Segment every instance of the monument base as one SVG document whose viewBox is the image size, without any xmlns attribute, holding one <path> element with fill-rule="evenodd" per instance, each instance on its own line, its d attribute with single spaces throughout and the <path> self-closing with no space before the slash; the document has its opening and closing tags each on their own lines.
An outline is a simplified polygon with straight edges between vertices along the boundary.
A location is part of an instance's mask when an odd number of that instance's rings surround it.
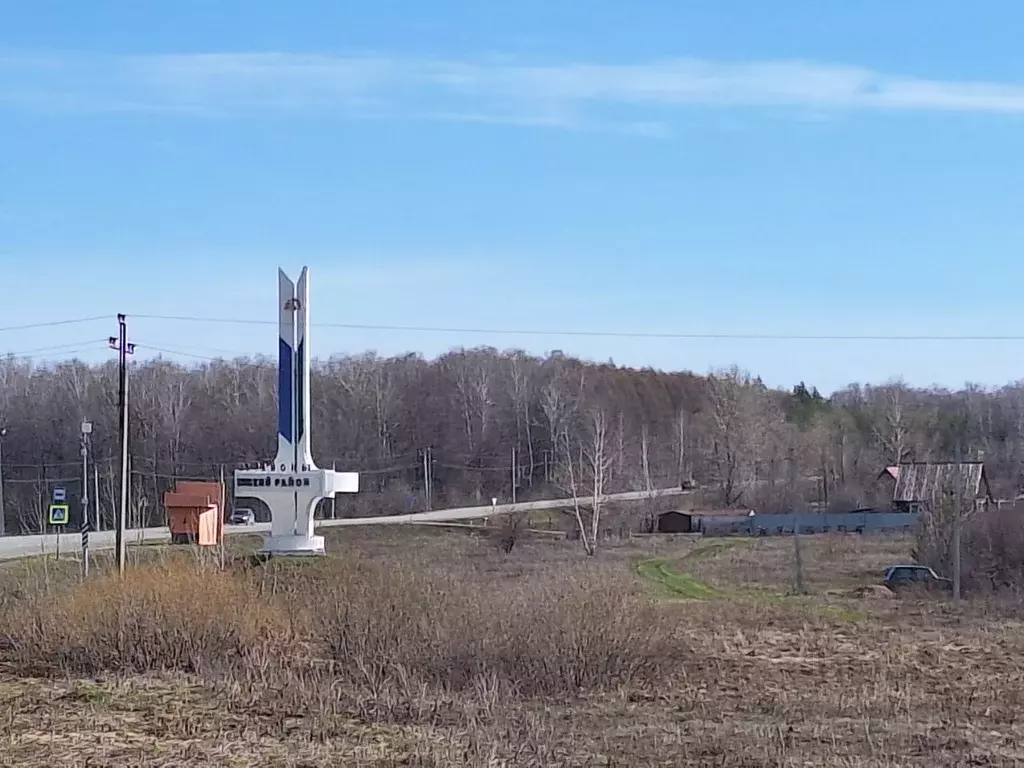
<svg viewBox="0 0 1024 768">
<path fill-rule="evenodd" d="M 325 554 L 324 536 L 316 536 L 292 535 L 290 536 L 268 536 L 264 541 L 264 545 L 260 554 L 268 556 L 321 556 Z"/>
</svg>

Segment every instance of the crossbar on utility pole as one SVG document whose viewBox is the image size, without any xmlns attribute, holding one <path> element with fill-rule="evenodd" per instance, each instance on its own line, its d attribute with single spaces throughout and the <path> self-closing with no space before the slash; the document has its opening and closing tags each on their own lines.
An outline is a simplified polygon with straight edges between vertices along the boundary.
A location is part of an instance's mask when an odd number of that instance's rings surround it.
<svg viewBox="0 0 1024 768">
<path fill-rule="evenodd" d="M 125 574 L 126 556 L 126 527 L 129 490 L 128 442 L 129 436 L 127 369 L 127 356 L 134 353 L 134 344 L 127 341 L 126 315 L 117 314 L 119 329 L 118 337 L 109 337 L 109 346 L 119 352 L 119 373 L 118 396 L 121 458 L 120 465 L 120 492 L 119 507 L 116 524 L 116 557 L 119 574 Z"/>
</svg>

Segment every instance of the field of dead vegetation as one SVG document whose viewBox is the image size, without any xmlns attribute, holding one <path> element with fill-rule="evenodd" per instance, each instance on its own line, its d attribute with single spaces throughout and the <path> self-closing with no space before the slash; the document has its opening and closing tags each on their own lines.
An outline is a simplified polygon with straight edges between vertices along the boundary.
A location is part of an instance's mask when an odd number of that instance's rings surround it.
<svg viewBox="0 0 1024 768">
<path fill-rule="evenodd" d="M 878 580 L 883 566 L 908 558 L 910 541 L 856 536 L 804 537 L 802 551 L 807 595 L 793 596 L 793 546 L 789 539 L 648 539 L 611 543 L 591 559 L 569 541 L 525 539 L 505 555 L 492 536 L 432 529 L 359 531 L 329 538 L 330 558 L 255 566 L 236 553 L 223 571 L 189 552 L 141 551 L 126 581 L 101 572 L 81 586 L 74 563 L 30 560 L 0 565 L 0 765 L 23 766 L 752 766 L 922 766 L 1013 765 L 1023 761 L 1024 613 L 1014 598 L 967 603 L 850 597 L 852 589 Z"/>
</svg>

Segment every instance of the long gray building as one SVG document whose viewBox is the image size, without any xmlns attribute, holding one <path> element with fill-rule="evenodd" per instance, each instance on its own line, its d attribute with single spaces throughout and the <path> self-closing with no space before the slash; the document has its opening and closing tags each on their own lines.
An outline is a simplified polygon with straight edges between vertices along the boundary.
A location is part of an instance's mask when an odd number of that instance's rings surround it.
<svg viewBox="0 0 1024 768">
<path fill-rule="evenodd" d="M 917 513 L 860 511 L 847 513 L 803 513 L 748 515 L 704 515 L 686 512 L 666 512 L 658 518 L 658 532 L 700 532 L 706 535 L 782 535 L 791 534 L 796 530 L 805 534 L 836 532 L 876 533 L 889 532 L 910 532 L 917 523 Z"/>
</svg>

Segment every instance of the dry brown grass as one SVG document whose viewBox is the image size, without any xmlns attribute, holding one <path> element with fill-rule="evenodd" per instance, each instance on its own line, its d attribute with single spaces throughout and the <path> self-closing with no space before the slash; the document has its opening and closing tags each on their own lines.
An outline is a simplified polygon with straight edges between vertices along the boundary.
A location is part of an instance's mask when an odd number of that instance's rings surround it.
<svg viewBox="0 0 1024 768">
<path fill-rule="evenodd" d="M 1024 680 L 1017 663 L 1024 641 L 1016 604 L 975 604 L 955 612 L 947 603 L 849 601 L 825 595 L 830 589 L 868 582 L 886 563 L 904 558 L 909 542 L 853 537 L 806 537 L 804 552 L 814 602 L 782 599 L 791 579 L 791 543 L 777 539 L 743 544 L 710 559 L 692 560 L 699 576 L 726 590 L 760 590 L 772 600 L 743 597 L 704 602 L 663 599 L 636 575 L 635 563 L 646 557 L 680 558 L 696 546 L 689 542 L 623 542 L 590 561 L 569 542 L 521 540 L 507 557 L 484 538 L 445 532 L 378 531 L 354 534 L 330 543 L 333 558 L 252 569 L 236 564 L 223 573 L 181 558 L 134 569 L 128 581 L 100 577 L 83 588 L 60 584 L 61 573 L 30 582 L 24 570 L 0 575 L 0 583 L 20 590 L 0 608 L 0 633 L 10 637 L 0 678 L 0 765 L 140 765 L 468 765 L 946 766 L 1015 764 L 1024 760 L 1024 727 L 1018 724 Z M 827 601 L 846 614 L 816 610 Z"/>
<path fill-rule="evenodd" d="M 812 592 L 843 589 L 881 580 L 886 566 L 903 562 L 912 562 L 910 555 L 914 540 L 907 536 L 865 536 L 854 534 L 822 534 L 801 537 L 805 583 Z M 755 539 L 721 540 L 737 545 L 717 557 L 699 560 L 692 568 L 695 575 L 721 586 L 743 587 L 752 585 L 784 592 L 792 587 L 794 580 L 794 550 L 792 537 L 764 537 Z"/>
<path fill-rule="evenodd" d="M 92 675 L 107 672 L 126 674 L 172 669 L 201 675 L 237 656 L 246 656 L 263 647 L 283 623 L 274 605 L 262 604 L 226 574 L 180 561 L 161 566 L 145 566 L 133 569 L 126 581 L 108 573 L 80 588 L 54 596 L 41 595 L 25 600 L 6 616 L 10 663 L 30 674 Z"/>
</svg>

